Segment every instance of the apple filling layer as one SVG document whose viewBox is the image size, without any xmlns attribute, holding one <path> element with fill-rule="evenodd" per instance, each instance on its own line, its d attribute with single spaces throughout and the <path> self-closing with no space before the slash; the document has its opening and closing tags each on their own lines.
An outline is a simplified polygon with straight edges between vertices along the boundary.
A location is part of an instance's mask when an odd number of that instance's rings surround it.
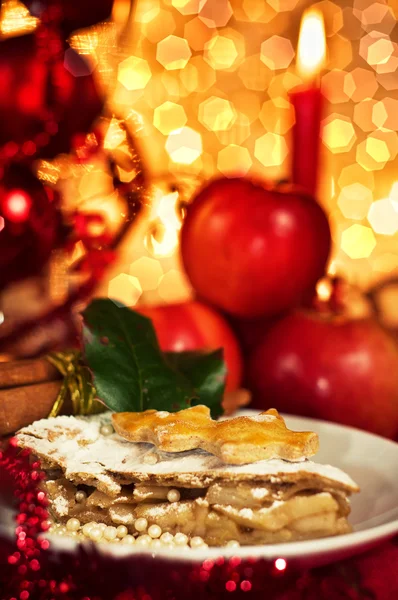
<svg viewBox="0 0 398 600">
<path fill-rule="evenodd" d="M 124 526 L 130 535 L 138 536 L 142 531 L 142 523 L 149 530 L 155 524 L 162 533 L 183 534 L 190 539 L 200 536 L 208 546 L 222 546 L 232 541 L 245 545 L 274 543 L 322 537 L 349 532 L 350 528 L 346 518 L 349 512 L 349 505 L 344 493 L 335 489 L 317 489 L 312 480 L 295 483 L 256 485 L 242 482 L 234 485 L 215 483 L 206 488 L 173 488 L 169 486 L 142 484 L 122 486 L 121 493 L 114 497 L 90 486 L 76 485 L 62 477 L 47 480 L 45 485 L 54 519 L 64 524 L 71 519 L 76 519 L 82 524 L 94 522 L 116 527 Z"/>
</svg>

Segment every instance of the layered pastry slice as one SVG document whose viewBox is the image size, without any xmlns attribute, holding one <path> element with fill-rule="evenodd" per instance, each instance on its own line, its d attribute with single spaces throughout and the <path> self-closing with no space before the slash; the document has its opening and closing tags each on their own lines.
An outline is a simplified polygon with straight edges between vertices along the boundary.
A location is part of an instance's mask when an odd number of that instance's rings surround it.
<svg viewBox="0 0 398 600">
<path fill-rule="evenodd" d="M 17 437 L 19 446 L 30 449 L 40 459 L 47 476 L 44 485 L 49 496 L 52 516 L 55 522 L 72 524 L 69 530 L 103 531 L 106 540 L 125 536 L 132 544 L 137 537 L 142 542 L 161 537 L 164 541 L 180 540 L 184 543 L 197 540 L 210 546 L 266 544 L 329 536 L 350 532 L 350 526 L 347 519 L 350 509 L 348 497 L 359 489 L 349 476 L 337 468 L 312 462 L 309 458 L 318 448 L 317 435 L 311 432 L 293 432 L 287 429 L 283 419 L 273 409 L 256 417 L 243 417 L 217 422 L 210 419 L 209 410 L 204 407 L 196 407 L 177 413 L 156 412 L 107 414 L 85 418 L 62 416 L 39 421 L 21 430 Z"/>
</svg>

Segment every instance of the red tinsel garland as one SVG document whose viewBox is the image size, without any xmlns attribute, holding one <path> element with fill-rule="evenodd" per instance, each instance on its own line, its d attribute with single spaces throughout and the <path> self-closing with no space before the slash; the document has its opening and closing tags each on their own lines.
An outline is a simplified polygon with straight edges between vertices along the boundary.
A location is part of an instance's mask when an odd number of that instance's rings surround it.
<svg viewBox="0 0 398 600">
<path fill-rule="evenodd" d="M 99 554 L 94 546 L 79 546 L 75 553 L 57 553 L 52 551 L 50 542 L 39 535 L 48 529 L 47 500 L 39 485 L 44 476 L 37 461 L 31 461 L 27 451 L 19 451 L 13 438 L 0 455 L 1 502 L 11 505 L 13 497 L 18 504 L 14 542 L 0 539 L 0 565 L 5 562 L 0 571 L 0 600 L 47 600 L 59 598 L 66 600 L 175 600 L 184 598 L 215 599 L 251 597 L 284 600 L 390 600 L 398 597 L 398 579 L 395 574 L 398 563 L 398 539 L 381 545 L 378 549 L 356 558 L 304 572 L 298 572 L 282 558 L 274 562 L 259 560 L 243 560 L 239 558 L 206 560 L 200 565 L 161 560 L 150 555 L 143 555 L 117 559 Z"/>
</svg>

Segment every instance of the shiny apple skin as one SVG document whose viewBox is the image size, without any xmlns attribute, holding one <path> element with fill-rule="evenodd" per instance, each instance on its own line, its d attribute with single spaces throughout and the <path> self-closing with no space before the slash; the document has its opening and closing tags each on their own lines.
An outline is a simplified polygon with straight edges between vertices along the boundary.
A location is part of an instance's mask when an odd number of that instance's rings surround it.
<svg viewBox="0 0 398 600">
<path fill-rule="evenodd" d="M 191 301 L 186 303 L 149 307 L 138 307 L 138 311 L 152 320 L 161 347 L 163 351 L 177 352 L 195 350 L 214 350 L 220 348 L 224 348 L 224 356 L 228 372 L 226 384 L 226 391 L 233 391 L 239 388 L 242 380 L 243 370 L 243 360 L 239 344 L 231 328 L 225 319 L 212 308 L 198 301 Z"/>
<path fill-rule="evenodd" d="M 181 250 L 184 267 L 193 286 L 201 298 L 233 315 L 243 317 L 273 316 L 299 304 L 304 297 L 313 290 L 316 282 L 324 273 L 330 250 L 331 238 L 328 220 L 322 208 L 315 200 L 298 189 L 288 185 L 268 189 L 261 183 L 242 178 L 214 180 L 197 195 L 188 207 L 181 234 Z"/>
<path fill-rule="evenodd" d="M 249 380 L 254 396 L 253 406 L 262 409 L 273 407 L 284 412 L 328 420 L 357 427 L 387 437 L 396 438 L 398 434 L 398 347 L 393 337 L 373 319 L 350 320 L 344 317 L 324 317 L 314 314 L 297 312 L 285 317 L 268 332 L 251 357 L 249 367 Z"/>
</svg>

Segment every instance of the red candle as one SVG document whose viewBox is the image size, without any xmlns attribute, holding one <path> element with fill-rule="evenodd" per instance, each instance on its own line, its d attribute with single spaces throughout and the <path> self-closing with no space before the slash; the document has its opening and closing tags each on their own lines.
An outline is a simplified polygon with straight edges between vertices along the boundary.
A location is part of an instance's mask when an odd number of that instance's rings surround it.
<svg viewBox="0 0 398 600">
<path fill-rule="evenodd" d="M 301 25 L 298 48 L 297 68 L 304 80 L 303 85 L 294 89 L 290 95 L 290 100 L 295 112 L 295 124 L 293 128 L 292 179 L 293 183 L 301 186 L 312 195 L 316 196 L 318 178 L 319 174 L 321 121 L 323 109 L 323 98 L 319 83 L 319 74 L 325 58 L 326 50 L 324 25 L 322 14 L 313 9 L 311 9 L 304 14 Z"/>
</svg>

